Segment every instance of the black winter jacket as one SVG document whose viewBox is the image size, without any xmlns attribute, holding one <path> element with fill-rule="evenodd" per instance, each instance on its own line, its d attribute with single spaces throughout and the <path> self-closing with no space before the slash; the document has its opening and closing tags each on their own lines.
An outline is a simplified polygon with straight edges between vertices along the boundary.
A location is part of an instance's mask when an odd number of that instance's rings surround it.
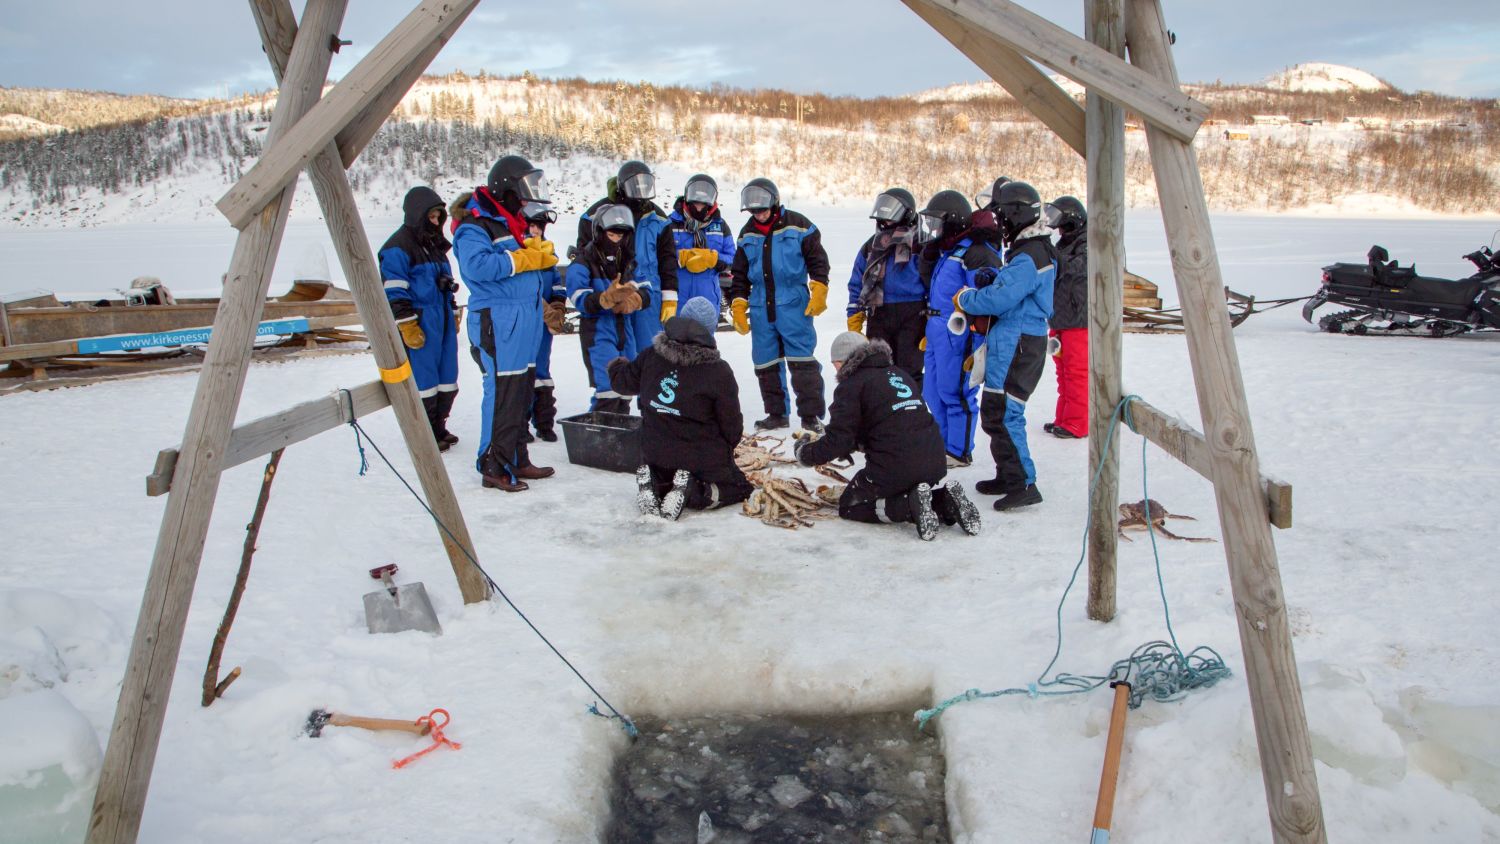
<svg viewBox="0 0 1500 844">
<path fill-rule="evenodd" d="M 743 435 L 743 419 L 739 403 L 739 388 L 730 366 L 720 358 L 712 333 L 696 321 L 682 316 L 669 319 L 650 347 L 637 355 L 634 362 L 619 356 L 607 366 L 612 389 L 624 395 L 637 395 L 643 418 L 642 449 L 644 458 L 648 464 L 697 472 L 733 466 L 733 451 Z"/>
<path fill-rule="evenodd" d="M 895 495 L 923 482 L 938 483 L 946 473 L 945 448 L 941 433 L 921 397 L 921 390 L 907 373 L 893 365 L 891 349 L 884 341 L 874 340 L 845 360 L 839 371 L 825 435 L 803 447 L 799 456 L 801 464 L 813 466 L 848 456 L 858 449 L 866 455 L 865 474 L 884 495 Z"/>
<path fill-rule="evenodd" d="M 1087 229 L 1079 229 L 1061 237 L 1056 245 L 1059 261 L 1059 269 L 1054 283 L 1053 314 L 1049 322 L 1051 329 L 1058 330 L 1088 327 L 1087 293 L 1088 289 L 1087 260 Z"/>
</svg>

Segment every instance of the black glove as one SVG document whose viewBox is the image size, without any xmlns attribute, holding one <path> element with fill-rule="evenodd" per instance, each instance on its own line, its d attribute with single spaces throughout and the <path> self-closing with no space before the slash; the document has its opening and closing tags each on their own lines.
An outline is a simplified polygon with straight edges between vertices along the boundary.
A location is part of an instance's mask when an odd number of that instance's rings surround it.
<svg viewBox="0 0 1500 844">
<path fill-rule="evenodd" d="M 812 438 L 797 438 L 793 440 L 792 450 L 794 459 L 801 463 L 801 453 L 808 443 L 812 441 Z"/>
</svg>

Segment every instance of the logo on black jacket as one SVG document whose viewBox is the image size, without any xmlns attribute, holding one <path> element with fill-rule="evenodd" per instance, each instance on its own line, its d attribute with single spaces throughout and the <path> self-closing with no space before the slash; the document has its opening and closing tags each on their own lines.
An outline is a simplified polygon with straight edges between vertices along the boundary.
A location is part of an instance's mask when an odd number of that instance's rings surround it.
<svg viewBox="0 0 1500 844">
<path fill-rule="evenodd" d="M 659 380 L 659 394 L 650 402 L 650 406 L 658 412 L 673 415 L 680 415 L 680 410 L 669 406 L 675 402 L 676 395 L 675 391 L 679 383 L 677 373 L 673 371 Z"/>
</svg>

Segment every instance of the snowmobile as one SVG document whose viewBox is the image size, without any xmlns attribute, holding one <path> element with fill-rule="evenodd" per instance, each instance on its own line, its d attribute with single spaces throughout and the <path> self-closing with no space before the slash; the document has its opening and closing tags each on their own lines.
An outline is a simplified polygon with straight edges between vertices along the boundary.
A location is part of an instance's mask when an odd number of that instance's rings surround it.
<svg viewBox="0 0 1500 844">
<path fill-rule="evenodd" d="M 1314 324 L 1314 312 L 1325 303 L 1343 304 L 1349 308 L 1316 318 L 1318 329 L 1332 333 L 1422 335 L 1440 337 L 1475 331 L 1500 330 L 1500 257 L 1488 246 L 1464 256 L 1479 271 L 1467 278 L 1454 280 L 1418 275 L 1415 266 L 1402 267 L 1378 244 L 1369 250 L 1367 264 L 1337 263 L 1322 268 L 1322 288 L 1308 300 L 1301 311 L 1305 320 Z"/>
</svg>

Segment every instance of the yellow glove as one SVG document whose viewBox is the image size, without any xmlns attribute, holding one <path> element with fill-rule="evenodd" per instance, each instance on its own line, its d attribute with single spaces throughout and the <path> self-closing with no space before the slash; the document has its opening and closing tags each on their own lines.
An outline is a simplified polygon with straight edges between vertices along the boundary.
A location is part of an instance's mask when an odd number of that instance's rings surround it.
<svg viewBox="0 0 1500 844">
<path fill-rule="evenodd" d="M 820 315 L 827 310 L 827 297 L 828 287 L 826 282 L 813 280 L 809 282 L 810 300 L 804 312 L 806 316 L 815 317 Z"/>
<path fill-rule="evenodd" d="M 677 300 L 664 300 L 661 307 L 660 320 L 664 322 L 673 317 L 677 311 Z"/>
<path fill-rule="evenodd" d="M 550 241 L 544 240 L 539 237 L 532 237 L 526 239 L 523 244 L 525 248 L 536 250 L 548 255 L 555 255 L 555 251 L 554 244 Z"/>
<path fill-rule="evenodd" d="M 919 344 L 919 351 L 925 352 L 927 345 L 927 340 L 925 336 L 920 339 Z"/>
<path fill-rule="evenodd" d="M 952 298 L 952 301 L 956 310 L 961 311 L 963 310 L 959 303 L 959 299 L 968 288 L 960 289 Z"/>
<path fill-rule="evenodd" d="M 524 247 L 520 249 L 508 252 L 512 262 L 512 273 L 516 274 L 543 269 L 553 266 L 557 263 L 557 258 L 535 249 Z"/>
<path fill-rule="evenodd" d="M 849 331 L 857 333 L 864 333 L 864 327 L 867 317 L 865 311 L 859 311 L 847 317 L 847 326 Z"/>
<path fill-rule="evenodd" d="M 425 344 L 425 334 L 415 318 L 406 321 L 398 322 L 397 326 L 404 344 L 409 348 L 414 350 L 422 348 Z"/>
<path fill-rule="evenodd" d="M 692 248 L 679 250 L 679 264 L 686 270 L 693 273 L 703 272 L 711 269 L 717 265 L 719 257 L 715 250 L 704 248 Z"/>
<path fill-rule="evenodd" d="M 962 370 L 965 372 L 971 372 L 974 365 L 974 357 L 972 354 L 966 357 L 962 365 Z"/>
<path fill-rule="evenodd" d="M 750 326 L 748 318 L 748 300 L 740 298 L 732 300 L 730 307 L 734 327 L 737 333 L 743 335 L 750 332 Z"/>
</svg>

